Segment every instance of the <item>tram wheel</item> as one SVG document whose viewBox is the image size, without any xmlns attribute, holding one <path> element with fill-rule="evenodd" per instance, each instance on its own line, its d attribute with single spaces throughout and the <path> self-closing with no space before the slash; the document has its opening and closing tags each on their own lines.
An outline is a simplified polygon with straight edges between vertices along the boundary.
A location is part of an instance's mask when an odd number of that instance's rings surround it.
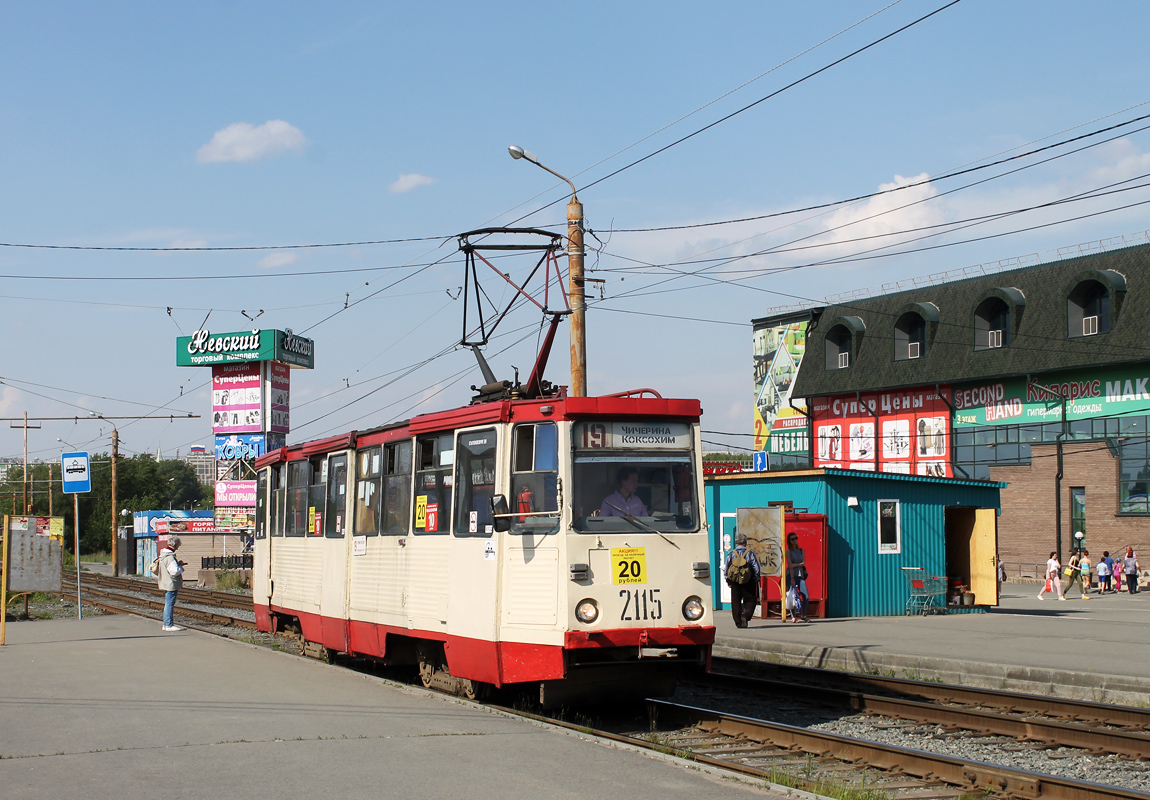
<svg viewBox="0 0 1150 800">
<path fill-rule="evenodd" d="M 472 701 L 481 700 L 486 697 L 488 693 L 489 685 L 485 683 L 468 679 L 460 679 L 460 688 L 463 696 Z"/>
<path fill-rule="evenodd" d="M 421 683 L 424 688 L 430 689 L 433 681 L 434 666 L 429 662 L 420 658 L 419 665 L 419 674 Z"/>
</svg>

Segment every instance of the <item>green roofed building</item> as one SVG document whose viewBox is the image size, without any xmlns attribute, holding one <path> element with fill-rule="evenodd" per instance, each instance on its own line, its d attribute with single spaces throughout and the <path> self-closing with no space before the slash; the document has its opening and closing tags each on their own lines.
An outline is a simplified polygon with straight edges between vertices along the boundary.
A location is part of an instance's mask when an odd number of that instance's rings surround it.
<svg viewBox="0 0 1150 800">
<path fill-rule="evenodd" d="M 1003 483 L 998 551 L 1010 574 L 1040 574 L 1050 551 L 1059 549 L 1064 559 L 1078 543 L 1089 548 L 1095 564 L 1105 549 L 1113 553 L 1129 544 L 1150 553 L 1150 442 L 1150 245 L 1140 245 L 954 280 L 806 310 L 805 349 L 787 404 L 804 409 L 809 433 L 808 465 L 813 468 L 848 469 Z"/>
</svg>

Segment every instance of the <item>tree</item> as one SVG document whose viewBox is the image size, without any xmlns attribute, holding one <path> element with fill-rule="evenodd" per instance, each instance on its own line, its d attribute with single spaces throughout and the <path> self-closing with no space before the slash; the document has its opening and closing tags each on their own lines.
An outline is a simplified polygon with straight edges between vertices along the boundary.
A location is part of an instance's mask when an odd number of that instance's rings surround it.
<svg viewBox="0 0 1150 800">
<path fill-rule="evenodd" d="M 92 454 L 90 461 L 91 492 L 78 495 L 82 552 L 108 552 L 111 547 L 111 527 L 114 513 L 120 525 L 130 524 L 131 518 L 123 518 L 119 511 L 126 509 L 131 512 L 171 508 L 210 508 L 214 499 L 208 488 L 198 482 L 194 468 L 186 462 L 175 460 L 157 462 L 152 455 L 144 454 L 119 459 L 117 474 L 117 509 L 111 509 L 111 458 L 109 453 Z M 33 515 L 47 516 L 49 508 L 47 487 L 50 474 L 52 478 L 52 513 L 65 518 L 65 546 L 71 551 L 74 547 L 73 498 L 62 491 L 59 463 L 39 463 L 29 465 L 29 476 L 35 489 L 30 495 Z M 16 515 L 23 515 L 23 465 L 10 468 L 7 478 L 0 486 L 0 512 Z"/>
</svg>

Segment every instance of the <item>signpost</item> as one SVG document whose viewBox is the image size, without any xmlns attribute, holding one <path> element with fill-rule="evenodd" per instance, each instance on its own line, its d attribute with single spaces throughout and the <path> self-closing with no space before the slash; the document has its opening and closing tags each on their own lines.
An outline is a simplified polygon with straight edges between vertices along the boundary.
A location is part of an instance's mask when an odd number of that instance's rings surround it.
<svg viewBox="0 0 1150 800">
<path fill-rule="evenodd" d="M 80 522 L 78 510 L 78 494 L 91 492 L 91 479 L 89 453 L 85 452 L 74 452 L 61 455 L 63 493 L 73 493 L 74 503 L 74 524 L 78 619 L 82 620 L 81 584 L 80 569 Z"/>
</svg>

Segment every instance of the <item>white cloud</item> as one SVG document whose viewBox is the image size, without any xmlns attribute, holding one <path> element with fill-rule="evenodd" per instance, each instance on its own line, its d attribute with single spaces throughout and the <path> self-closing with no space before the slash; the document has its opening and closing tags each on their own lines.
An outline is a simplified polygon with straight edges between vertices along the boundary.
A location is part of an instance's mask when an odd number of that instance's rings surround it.
<svg viewBox="0 0 1150 800">
<path fill-rule="evenodd" d="M 287 266 L 294 263 L 299 260 L 299 254 L 294 252 L 276 252 L 263 257 L 256 265 L 257 268 L 275 268 Z"/>
<path fill-rule="evenodd" d="M 437 180 L 420 174 L 401 174 L 398 180 L 388 186 L 388 190 L 392 193 L 406 193 L 422 186 L 431 185 L 437 182 Z"/>
<path fill-rule="evenodd" d="M 213 163 L 235 161 L 251 161 L 288 152 L 301 152 L 308 142 L 299 129 L 282 120 L 270 120 L 262 125 L 254 126 L 248 123 L 235 123 L 215 133 L 210 142 L 199 149 L 195 158 L 201 163 Z"/>
</svg>

